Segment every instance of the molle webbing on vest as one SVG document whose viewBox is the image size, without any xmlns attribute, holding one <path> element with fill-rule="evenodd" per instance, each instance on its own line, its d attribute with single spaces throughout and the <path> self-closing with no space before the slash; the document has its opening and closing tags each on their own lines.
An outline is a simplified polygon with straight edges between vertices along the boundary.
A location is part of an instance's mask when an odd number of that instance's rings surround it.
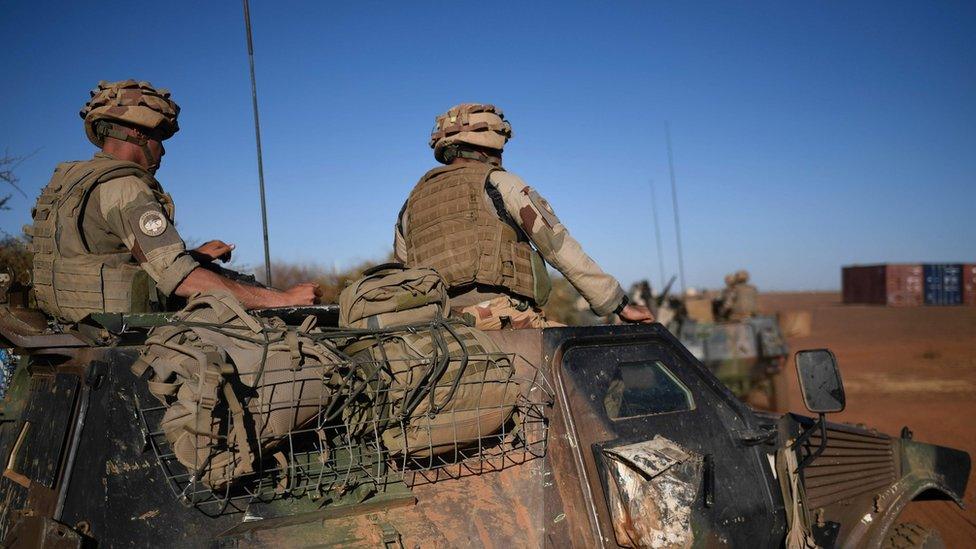
<svg viewBox="0 0 976 549">
<path fill-rule="evenodd" d="M 100 183 L 120 177 L 133 176 L 142 179 L 171 213 L 168 196 L 164 195 L 158 183 L 147 171 L 137 164 L 111 159 L 96 158 L 89 161 L 63 163 L 58 166 L 48 185 L 43 189 L 32 212 L 33 224 L 26 229 L 33 254 L 33 284 L 38 307 L 63 321 L 76 322 L 93 312 L 146 312 L 153 283 L 146 273 L 136 264 L 128 251 L 119 253 L 92 253 L 96 243 L 87 241 L 81 225 L 86 204 L 93 189 Z"/>
<path fill-rule="evenodd" d="M 406 244 L 408 265 L 435 269 L 452 288 L 476 283 L 507 288 L 514 294 L 530 299 L 536 299 L 532 257 L 537 253 L 518 229 L 500 218 L 499 214 L 484 198 L 486 182 L 490 174 L 500 168 L 487 164 L 462 164 L 437 168 L 425 174 L 409 196 L 404 213 L 407 220 L 404 237 Z"/>
</svg>

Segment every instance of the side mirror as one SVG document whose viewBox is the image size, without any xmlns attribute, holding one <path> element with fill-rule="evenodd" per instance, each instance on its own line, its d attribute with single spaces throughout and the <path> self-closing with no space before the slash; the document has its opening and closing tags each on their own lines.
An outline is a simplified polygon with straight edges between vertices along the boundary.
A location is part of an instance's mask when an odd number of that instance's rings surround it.
<svg viewBox="0 0 976 549">
<path fill-rule="evenodd" d="M 829 349 L 799 350 L 795 358 L 797 373 L 805 405 L 812 412 L 820 414 L 843 411 L 846 404 L 846 398 L 836 358 Z"/>
</svg>

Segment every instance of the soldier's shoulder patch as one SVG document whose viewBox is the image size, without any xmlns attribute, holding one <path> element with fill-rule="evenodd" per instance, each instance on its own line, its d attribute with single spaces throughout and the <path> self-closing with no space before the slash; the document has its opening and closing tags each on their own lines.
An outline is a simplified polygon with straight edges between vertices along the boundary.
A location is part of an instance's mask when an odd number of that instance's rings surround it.
<svg viewBox="0 0 976 549">
<path fill-rule="evenodd" d="M 530 187 L 526 187 L 523 191 L 533 205 L 539 212 L 548 228 L 552 229 L 560 222 L 553 209 L 549 203 L 536 191 Z"/>
<path fill-rule="evenodd" d="M 148 236 L 154 237 L 163 234 L 167 227 L 168 222 L 163 213 L 155 210 L 150 210 L 145 212 L 139 217 L 138 226 L 141 232 Z"/>
</svg>

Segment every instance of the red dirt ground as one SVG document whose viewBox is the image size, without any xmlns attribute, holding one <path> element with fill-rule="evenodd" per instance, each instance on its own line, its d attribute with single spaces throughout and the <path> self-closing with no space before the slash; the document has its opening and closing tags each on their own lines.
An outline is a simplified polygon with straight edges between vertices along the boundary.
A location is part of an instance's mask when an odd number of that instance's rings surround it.
<svg viewBox="0 0 976 549">
<path fill-rule="evenodd" d="M 963 449 L 976 458 L 976 307 L 929 307 L 895 308 L 879 306 L 843 305 L 838 293 L 771 293 L 760 296 L 760 307 L 766 312 L 809 311 L 813 317 L 810 336 L 789 339 L 790 350 L 827 347 L 835 352 L 840 366 L 847 395 L 847 410 L 831 416 L 831 420 L 866 424 L 896 437 L 905 424 L 914 431 L 915 440 Z M 901 518 L 939 530 L 948 547 L 976 547 L 976 477 L 971 473 L 964 500 L 968 509 L 962 511 L 952 502 L 937 501 L 912 503 Z M 793 411 L 804 411 L 792 361 L 787 370 L 793 392 L 789 400 Z"/>
</svg>

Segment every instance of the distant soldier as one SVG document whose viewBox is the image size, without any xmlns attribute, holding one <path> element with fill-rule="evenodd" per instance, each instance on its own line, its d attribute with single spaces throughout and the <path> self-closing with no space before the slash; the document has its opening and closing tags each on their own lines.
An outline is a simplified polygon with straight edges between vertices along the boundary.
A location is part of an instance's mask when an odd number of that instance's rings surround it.
<svg viewBox="0 0 976 549">
<path fill-rule="evenodd" d="M 546 262 L 558 269 L 586 300 L 598 316 L 616 313 L 627 322 L 651 322 L 653 318 L 648 308 L 630 304 L 618 281 L 606 273 L 586 254 L 556 216 L 548 202 L 515 175 L 502 169 L 502 149 L 513 133 L 501 110 L 486 104 L 461 104 L 438 116 L 429 143 L 437 160 L 446 165 L 427 171 L 414 188 L 400 212 L 395 230 L 395 256 L 408 265 L 435 268 L 449 283 L 454 312 L 473 320 L 482 329 L 546 327 L 554 324 L 546 320 L 540 307 L 547 302 L 551 288 Z"/>
<path fill-rule="evenodd" d="M 755 286 L 748 284 L 749 278 L 749 273 L 743 269 L 735 273 L 726 275 L 725 280 L 726 286 L 719 297 L 717 309 L 719 319 L 726 320 L 742 320 L 755 316 L 757 312 L 757 302 L 758 292 Z"/>
<path fill-rule="evenodd" d="M 656 312 L 657 306 L 649 279 L 644 279 L 632 284 L 628 293 L 628 299 L 631 304 L 643 306 L 647 307 L 656 318 Z"/>
<path fill-rule="evenodd" d="M 90 160 L 59 163 L 48 185 L 42 191 L 32 212 L 33 224 L 27 228 L 33 256 L 33 286 L 39 308 L 62 321 L 76 322 L 95 312 L 140 312 L 162 309 L 170 296 L 187 297 L 197 292 L 215 289 L 229 290 L 248 308 L 310 304 L 315 300 L 317 284 L 300 284 L 283 292 L 245 285 L 200 267 L 216 260 L 228 260 L 234 247 L 216 239 L 188 252 L 174 225 L 174 203 L 154 176 L 165 152 L 162 142 L 177 132 L 179 108 L 166 89 L 155 89 L 150 83 L 129 80 L 110 83 L 101 81 L 80 113 L 89 140 L 102 150 Z"/>
<path fill-rule="evenodd" d="M 716 319 L 723 320 L 727 320 L 730 313 L 730 307 L 732 303 L 732 294 L 735 284 L 735 273 L 728 273 L 724 278 L 725 285 L 718 297 L 713 300 L 713 308 Z"/>
</svg>

